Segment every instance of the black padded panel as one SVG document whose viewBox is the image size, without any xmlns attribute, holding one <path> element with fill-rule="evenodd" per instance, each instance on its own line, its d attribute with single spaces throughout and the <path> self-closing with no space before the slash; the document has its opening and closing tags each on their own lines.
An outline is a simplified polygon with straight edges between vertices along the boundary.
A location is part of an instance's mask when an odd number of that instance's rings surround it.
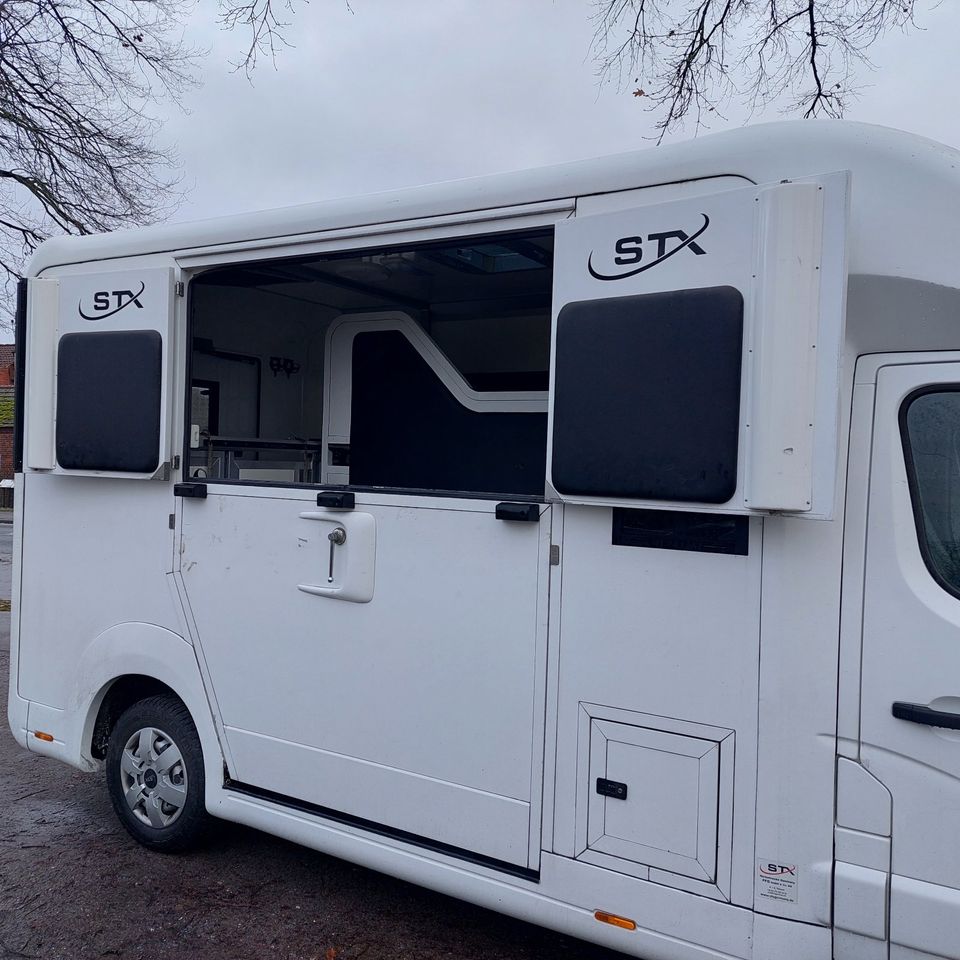
<svg viewBox="0 0 960 960">
<path fill-rule="evenodd" d="M 358 334 L 354 339 L 350 460 L 350 485 L 542 497 L 544 493 L 547 425 L 545 413 L 479 413 L 466 409 L 455 399 L 404 335 L 394 330 Z"/>
<path fill-rule="evenodd" d="M 68 469 L 153 473 L 159 464 L 162 340 L 157 331 L 68 333 L 59 340 L 58 362 L 56 453 L 59 466 Z"/>
<path fill-rule="evenodd" d="M 567 304 L 557 319 L 553 454 L 553 483 L 562 494 L 689 502 L 724 503 L 732 497 L 736 489 L 743 315 L 743 296 L 733 287 L 713 287 Z"/>
</svg>

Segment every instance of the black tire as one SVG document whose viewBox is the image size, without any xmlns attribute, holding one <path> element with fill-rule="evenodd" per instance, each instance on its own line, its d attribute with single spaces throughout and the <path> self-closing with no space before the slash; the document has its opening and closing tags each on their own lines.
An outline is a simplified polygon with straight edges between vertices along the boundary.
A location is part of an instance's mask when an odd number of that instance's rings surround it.
<svg viewBox="0 0 960 960">
<path fill-rule="evenodd" d="M 160 852 L 180 852 L 195 846 L 209 831 L 211 820 L 205 808 L 205 781 L 201 743 L 190 714 L 181 701 L 171 695 L 157 695 L 135 703 L 121 715 L 110 734 L 106 755 L 106 782 L 112 805 L 123 826 L 142 845 Z"/>
</svg>

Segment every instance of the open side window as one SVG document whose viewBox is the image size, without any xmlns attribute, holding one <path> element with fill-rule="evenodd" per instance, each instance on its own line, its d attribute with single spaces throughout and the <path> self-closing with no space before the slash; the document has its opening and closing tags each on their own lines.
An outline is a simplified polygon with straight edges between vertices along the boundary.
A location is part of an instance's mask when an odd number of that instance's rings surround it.
<svg viewBox="0 0 960 960">
<path fill-rule="evenodd" d="M 545 490 L 553 228 L 534 229 L 333 252 L 214 268 L 190 281 L 187 441 L 183 457 L 190 477 L 225 483 L 347 486 L 421 495 L 544 498 Z"/>
<path fill-rule="evenodd" d="M 165 268 L 102 274 L 83 274 L 55 280 L 29 280 L 28 289 L 25 468 L 55 473 L 140 478 L 165 476 L 169 462 L 170 439 L 169 386 L 171 371 L 170 343 L 173 306 L 173 270 Z"/>
<path fill-rule="evenodd" d="M 837 462 L 839 363 L 843 337 L 846 276 L 845 245 L 848 175 L 841 173 L 795 182 L 725 191 L 711 195 L 570 219 L 557 225 L 553 307 L 549 480 L 560 497 L 570 502 L 730 513 L 787 512 L 819 518 L 832 516 Z"/>
</svg>

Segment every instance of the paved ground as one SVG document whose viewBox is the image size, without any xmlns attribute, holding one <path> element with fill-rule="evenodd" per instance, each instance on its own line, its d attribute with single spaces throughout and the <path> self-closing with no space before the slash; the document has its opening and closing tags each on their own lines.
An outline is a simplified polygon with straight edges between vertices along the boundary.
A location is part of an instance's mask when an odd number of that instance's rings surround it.
<svg viewBox="0 0 960 960">
<path fill-rule="evenodd" d="M 8 654 L 0 651 L 0 960 L 93 960 L 97 958 L 216 960 L 481 960 L 617 960 L 619 956 L 244 828 L 223 824 L 202 851 L 182 857 L 148 853 L 134 843 L 116 821 L 107 798 L 102 774 L 84 775 L 18 748 L 5 725 Z M 10 527 L 0 523 L 0 583 L 9 585 Z"/>
</svg>

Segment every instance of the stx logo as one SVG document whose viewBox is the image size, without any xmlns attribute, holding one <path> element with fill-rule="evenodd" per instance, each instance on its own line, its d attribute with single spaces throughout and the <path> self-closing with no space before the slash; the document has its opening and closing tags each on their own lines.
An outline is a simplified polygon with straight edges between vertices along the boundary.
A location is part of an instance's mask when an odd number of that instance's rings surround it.
<svg viewBox="0 0 960 960">
<path fill-rule="evenodd" d="M 631 277 L 654 267 L 686 248 L 696 256 L 705 255 L 707 251 L 695 241 L 706 231 L 710 221 L 706 214 L 702 214 L 703 222 L 697 231 L 691 235 L 680 229 L 651 233 L 644 237 L 640 236 L 622 237 L 615 242 L 614 264 L 629 267 L 637 264 L 641 264 L 625 271 L 611 274 L 600 273 L 593 265 L 593 251 L 588 258 L 588 271 L 596 280 L 611 281 Z M 655 258 L 644 263 L 644 241 L 649 245 L 645 249 L 650 250 L 650 245 L 656 244 Z M 668 245 L 670 241 L 677 241 L 672 245 Z"/>
<path fill-rule="evenodd" d="M 787 876 L 796 877 L 796 865 L 786 865 L 769 863 L 760 865 L 760 871 L 763 875 L 770 876 Z"/>
<path fill-rule="evenodd" d="M 78 305 L 79 315 L 84 319 L 93 321 L 107 318 L 116 314 L 133 303 L 139 309 L 143 309 L 143 305 L 139 299 L 145 289 L 145 284 L 141 282 L 139 290 L 135 292 L 129 290 L 101 291 L 95 292 L 92 297 L 92 313 L 84 312 L 82 300 Z"/>
</svg>

